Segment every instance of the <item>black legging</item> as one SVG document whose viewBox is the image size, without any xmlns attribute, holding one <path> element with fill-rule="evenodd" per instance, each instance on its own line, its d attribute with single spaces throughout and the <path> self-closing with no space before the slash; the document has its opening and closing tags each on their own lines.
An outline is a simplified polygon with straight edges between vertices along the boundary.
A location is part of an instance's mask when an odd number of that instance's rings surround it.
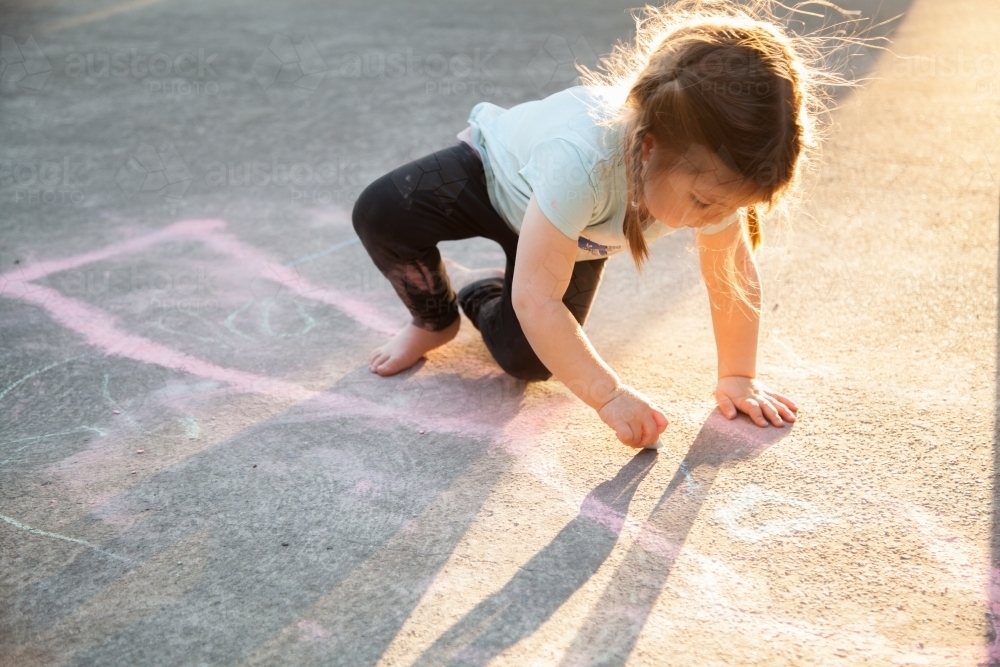
<svg viewBox="0 0 1000 667">
<path fill-rule="evenodd" d="M 361 193 L 353 209 L 353 224 L 364 246 L 378 268 L 388 279 L 412 315 L 414 325 L 432 331 L 444 330 L 459 317 L 459 307 L 436 246 L 440 241 L 484 237 L 499 243 L 507 257 L 502 293 L 481 308 L 476 322 L 487 348 L 504 371 L 515 377 L 526 380 L 547 380 L 552 374 L 538 358 L 523 332 L 512 305 L 511 290 L 518 235 L 493 208 L 489 200 L 483 164 L 473 149 L 463 142 L 409 163 L 374 181 Z M 601 280 L 606 258 L 576 263 L 563 302 L 580 324 L 584 323 Z"/>
</svg>

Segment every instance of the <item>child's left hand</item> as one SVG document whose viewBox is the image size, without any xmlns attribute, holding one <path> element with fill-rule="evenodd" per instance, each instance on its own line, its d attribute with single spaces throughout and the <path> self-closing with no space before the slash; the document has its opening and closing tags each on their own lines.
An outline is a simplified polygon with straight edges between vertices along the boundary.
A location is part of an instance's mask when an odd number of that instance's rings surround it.
<svg viewBox="0 0 1000 667">
<path fill-rule="evenodd" d="M 727 376 L 719 379 L 715 393 L 716 400 L 723 415 L 729 419 L 734 419 L 740 411 L 746 413 L 758 426 L 767 427 L 769 422 L 778 427 L 782 427 L 785 422 L 796 422 L 797 406 L 788 398 L 771 391 L 762 383 L 752 378 L 737 376 Z"/>
</svg>

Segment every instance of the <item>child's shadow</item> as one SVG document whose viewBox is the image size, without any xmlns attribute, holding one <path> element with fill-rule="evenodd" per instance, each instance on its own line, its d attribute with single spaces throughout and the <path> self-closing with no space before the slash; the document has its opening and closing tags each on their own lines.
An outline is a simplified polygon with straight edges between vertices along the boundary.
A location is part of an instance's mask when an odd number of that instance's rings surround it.
<svg viewBox="0 0 1000 667">
<path fill-rule="evenodd" d="M 742 415 L 731 422 L 715 410 L 709 416 L 657 505 L 642 528 L 636 540 L 599 600 L 591 610 L 560 664 L 564 667 L 580 667 L 599 664 L 603 667 L 625 665 L 645 622 L 669 575 L 701 507 L 708 495 L 718 471 L 725 465 L 754 458 L 791 431 L 791 423 L 782 428 L 759 428 Z"/>
<path fill-rule="evenodd" d="M 512 645 L 534 633 L 570 596 L 590 579 L 615 547 L 634 492 L 658 459 L 652 451 L 641 451 L 612 478 L 599 485 L 584 499 L 580 512 L 547 546 L 536 554 L 501 590 L 486 599 L 442 635 L 414 665 L 484 665 Z M 719 468 L 727 463 L 752 458 L 789 432 L 789 428 L 760 428 L 741 418 L 730 423 L 716 411 L 709 417 L 604 595 L 592 610 L 563 664 L 624 664 Z"/>
</svg>

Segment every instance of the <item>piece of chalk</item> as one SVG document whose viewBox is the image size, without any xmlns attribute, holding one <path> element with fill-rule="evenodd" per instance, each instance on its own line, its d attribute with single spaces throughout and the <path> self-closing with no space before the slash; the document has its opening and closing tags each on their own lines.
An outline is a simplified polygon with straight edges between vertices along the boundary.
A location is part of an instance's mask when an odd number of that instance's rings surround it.
<svg viewBox="0 0 1000 667">
<path fill-rule="evenodd" d="M 661 449 L 663 445 L 661 440 L 659 438 L 655 443 L 651 445 L 644 448 L 644 449 L 653 450 L 657 450 Z"/>
</svg>

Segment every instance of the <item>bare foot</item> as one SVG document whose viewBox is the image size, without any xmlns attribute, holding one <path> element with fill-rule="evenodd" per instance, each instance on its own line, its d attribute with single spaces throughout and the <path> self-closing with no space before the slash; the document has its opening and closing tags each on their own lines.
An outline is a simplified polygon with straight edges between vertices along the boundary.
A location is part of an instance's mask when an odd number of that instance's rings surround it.
<svg viewBox="0 0 1000 667">
<path fill-rule="evenodd" d="M 459 264 L 447 258 L 442 258 L 444 263 L 453 289 L 456 293 L 466 286 L 478 280 L 489 278 L 503 278 L 505 274 L 505 270 L 497 268 L 477 269 L 469 268 Z"/>
<path fill-rule="evenodd" d="M 388 342 L 372 351 L 369 357 L 369 370 L 382 376 L 393 375 L 411 367 L 429 351 L 447 343 L 457 335 L 460 327 L 460 320 L 456 319 L 454 323 L 444 330 L 436 332 L 428 331 L 417 327 L 411 323 L 407 325 L 393 336 Z"/>
</svg>

